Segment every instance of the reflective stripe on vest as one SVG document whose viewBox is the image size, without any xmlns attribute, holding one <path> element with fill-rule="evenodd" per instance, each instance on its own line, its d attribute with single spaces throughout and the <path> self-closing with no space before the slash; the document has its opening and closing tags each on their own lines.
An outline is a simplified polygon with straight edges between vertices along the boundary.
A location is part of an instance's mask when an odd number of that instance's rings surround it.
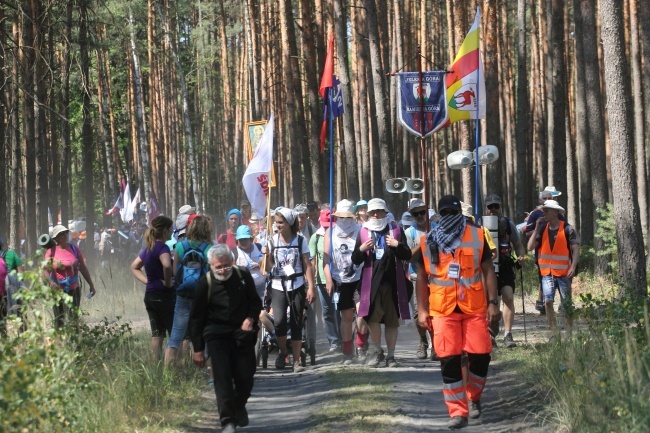
<svg viewBox="0 0 650 433">
<path fill-rule="evenodd" d="M 566 238 L 564 221 L 559 221 L 559 225 L 553 248 L 550 248 L 549 229 L 550 224 L 547 224 L 542 234 L 541 243 L 538 253 L 538 264 L 541 275 L 546 276 L 552 275 L 558 277 L 566 276 L 568 270 L 570 266 L 570 253 Z"/>
<path fill-rule="evenodd" d="M 467 225 L 460 244 L 453 254 L 449 253 L 438 252 L 438 265 L 431 265 L 431 254 L 426 235 L 420 238 L 420 245 L 424 263 L 424 268 L 428 275 L 429 289 L 429 307 L 431 316 L 445 316 L 451 313 L 457 305 L 467 314 L 475 314 L 484 312 L 487 306 L 483 287 L 481 261 L 485 241 L 482 235 L 482 230 L 476 227 Z M 459 263 L 461 268 L 459 278 L 453 279 L 448 277 L 449 263 Z"/>
</svg>

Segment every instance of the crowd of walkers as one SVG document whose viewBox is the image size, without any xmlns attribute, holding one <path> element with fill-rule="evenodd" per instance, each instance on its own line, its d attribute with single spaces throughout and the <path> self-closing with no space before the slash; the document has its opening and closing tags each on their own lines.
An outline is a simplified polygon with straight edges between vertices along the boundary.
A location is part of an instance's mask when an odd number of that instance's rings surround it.
<svg viewBox="0 0 650 433">
<path fill-rule="evenodd" d="M 400 219 L 396 219 L 382 198 L 354 201 L 344 199 L 332 206 L 315 202 L 273 209 L 262 221 L 252 212 L 248 200 L 226 214 L 226 231 L 213 234 L 211 218 L 188 205 L 181 207 L 174 221 L 164 215 L 154 218 L 138 240 L 141 246 L 130 266 L 133 276 L 145 286 L 144 304 L 150 321 L 152 355 L 167 365 L 189 352 L 198 367 L 209 365 L 224 433 L 249 424 L 246 403 L 251 393 L 261 339 L 278 349 L 273 366 L 280 371 L 290 367 L 295 374 L 305 370 L 307 354 L 315 362 L 316 315 L 320 312 L 330 352 L 341 352 L 341 365 L 361 364 L 371 367 L 400 367 L 395 351 L 401 323 L 413 319 L 420 338 L 414 357 L 439 361 L 443 380 L 443 393 L 450 417 L 448 428 L 457 429 L 468 425 L 468 418 L 478 418 L 492 350 L 498 343 L 500 308 L 503 300 L 504 346 L 515 347 L 513 334 L 515 270 L 526 257 L 526 248 L 534 252 L 540 275 L 540 300 L 554 336 L 558 334 L 553 307 L 554 293 L 558 288 L 570 332 L 571 280 L 577 271 L 579 237 L 564 217 L 564 210 L 555 199 L 560 193 L 549 187 L 539 193 L 540 204 L 519 226 L 503 215 L 501 198 L 495 194 L 487 195 L 485 215 L 496 217 L 497 225 L 491 232 L 476 221 L 471 208 L 454 196 L 442 196 L 434 212 L 420 199 L 410 199 Z M 72 308 L 63 302 L 54 309 L 57 327 L 80 306 L 79 273 L 87 280 L 90 298 L 96 291 L 81 249 L 63 225 L 53 226 L 44 256 L 50 261 L 43 276 L 51 287 L 72 296 Z M 10 251 L 1 251 L 0 262 L 2 318 L 6 317 L 12 275 L 22 271 L 22 260 Z"/>
</svg>

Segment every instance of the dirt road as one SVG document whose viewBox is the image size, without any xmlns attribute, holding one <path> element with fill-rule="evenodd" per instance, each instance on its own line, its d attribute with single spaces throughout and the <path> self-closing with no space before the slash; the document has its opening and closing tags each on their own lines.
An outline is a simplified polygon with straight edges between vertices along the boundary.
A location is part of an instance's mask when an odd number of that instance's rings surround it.
<svg viewBox="0 0 650 433">
<path fill-rule="evenodd" d="M 430 432 L 447 431 L 448 414 L 442 397 L 442 381 L 439 362 L 417 360 L 415 356 L 418 340 L 416 330 L 411 324 L 400 327 L 396 356 L 401 367 L 370 369 L 360 366 L 344 367 L 340 365 L 340 353 L 328 353 L 325 339 L 319 334 L 317 365 L 308 367 L 305 372 L 298 374 L 273 369 L 258 369 L 253 394 L 248 404 L 250 425 L 237 431 L 271 433 L 329 431 L 320 424 L 332 400 L 344 401 L 346 395 L 333 379 L 343 369 L 356 372 L 362 380 L 376 378 L 389 385 L 390 410 L 363 415 L 375 432 Z M 549 427 L 542 426 L 536 415 L 540 399 L 499 360 L 501 351 L 511 350 L 500 345 L 493 354 L 487 385 L 482 398 L 483 412 L 479 420 L 471 420 L 464 432 L 542 432 L 551 431 Z M 220 432 L 213 392 L 206 385 L 205 396 L 209 402 L 199 422 L 188 430 L 195 432 Z M 544 340 L 546 333 L 545 319 L 536 313 L 531 302 L 527 307 L 528 343 Z M 523 315 L 517 313 L 513 333 L 521 346 L 524 340 Z M 329 420 L 329 426 L 339 431 L 358 431 L 344 420 Z M 276 359 L 273 353 L 268 366 Z M 359 415 L 351 412 L 349 418 Z"/>
</svg>

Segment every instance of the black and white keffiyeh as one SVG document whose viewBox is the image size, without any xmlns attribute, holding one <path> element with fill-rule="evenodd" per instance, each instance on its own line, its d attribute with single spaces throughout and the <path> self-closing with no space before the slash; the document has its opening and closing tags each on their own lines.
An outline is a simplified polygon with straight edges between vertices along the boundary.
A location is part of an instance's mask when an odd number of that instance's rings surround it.
<svg viewBox="0 0 650 433">
<path fill-rule="evenodd" d="M 460 244 L 466 225 L 465 217 L 461 214 L 449 215 L 441 216 L 439 220 L 439 225 L 430 232 L 427 241 L 436 243 L 440 251 L 447 253 L 454 251 Z"/>
</svg>

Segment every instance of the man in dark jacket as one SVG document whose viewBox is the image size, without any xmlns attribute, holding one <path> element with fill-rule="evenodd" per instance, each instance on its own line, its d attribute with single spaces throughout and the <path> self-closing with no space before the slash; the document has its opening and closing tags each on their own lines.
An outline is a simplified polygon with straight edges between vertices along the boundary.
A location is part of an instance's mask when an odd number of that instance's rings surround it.
<svg viewBox="0 0 650 433">
<path fill-rule="evenodd" d="M 363 264 L 358 315 L 365 318 L 369 325 L 371 341 L 374 347 L 374 355 L 367 361 L 370 367 L 379 367 L 385 359 L 386 367 L 399 367 L 394 355 L 400 319 L 410 319 L 409 299 L 412 294 L 412 284 L 406 279 L 405 262 L 411 258 L 411 250 L 407 245 L 404 233 L 394 222 L 389 221 L 388 211 L 384 199 L 374 198 L 368 202 L 368 219 L 361 228 L 352 257 L 353 265 Z M 385 336 L 388 355 L 385 356 L 381 347 L 381 323 L 385 323 Z"/>
<path fill-rule="evenodd" d="M 257 322 L 262 307 L 262 303 L 256 291 L 254 280 L 247 270 L 233 267 L 231 252 L 227 245 L 219 244 L 209 250 L 208 255 L 211 271 L 199 280 L 196 288 L 193 306 L 190 316 L 189 327 L 194 350 L 193 361 L 198 367 L 203 367 L 205 363 L 204 349 L 207 344 L 214 374 L 214 384 L 221 424 L 225 433 L 236 432 L 236 427 L 248 425 L 248 416 L 245 406 L 253 387 L 253 378 L 256 368 L 255 350 Z"/>
</svg>

